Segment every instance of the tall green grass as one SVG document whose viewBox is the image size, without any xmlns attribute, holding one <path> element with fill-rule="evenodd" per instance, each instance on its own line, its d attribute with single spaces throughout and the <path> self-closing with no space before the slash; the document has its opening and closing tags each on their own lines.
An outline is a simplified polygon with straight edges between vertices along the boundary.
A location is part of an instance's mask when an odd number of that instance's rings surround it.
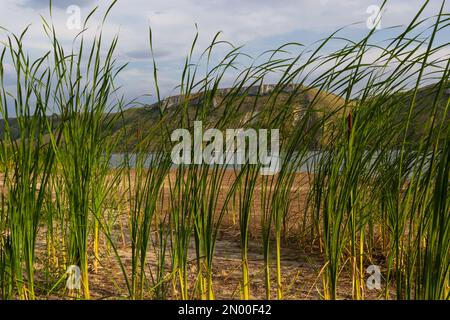
<svg viewBox="0 0 450 320">
<path fill-rule="evenodd" d="M 90 299 L 89 273 L 102 274 L 113 259 L 122 276 L 121 284 L 112 278 L 121 296 L 136 299 L 154 298 L 215 299 L 218 291 L 215 277 L 216 249 L 228 218 L 237 216 L 240 250 L 240 298 L 252 299 L 253 278 L 264 276 L 265 299 L 290 297 L 283 266 L 283 249 L 294 238 L 300 252 L 307 247 L 320 253 L 323 263 L 315 275 L 323 280 L 318 287 L 323 299 L 340 299 L 343 295 L 362 300 L 367 297 L 366 268 L 373 264 L 381 266 L 383 283 L 377 297 L 388 299 L 450 299 L 450 279 L 449 114 L 448 82 L 450 62 L 442 52 L 450 44 L 437 42 L 448 29 L 448 15 L 443 4 L 434 17 L 424 18 L 422 14 L 430 2 L 426 0 L 406 27 L 391 28 L 393 37 L 379 43 L 374 29 L 358 40 L 344 39 L 338 31 L 307 47 L 299 43 L 289 43 L 254 58 L 216 36 L 204 51 L 197 51 L 197 33 L 182 67 L 178 103 L 169 107 L 159 92 L 157 61 L 153 59 L 154 90 L 157 102 L 152 124 L 136 134 L 125 121 L 128 106 L 138 106 L 121 98 L 114 81 L 125 66 L 116 65 L 117 36 L 106 44 L 101 31 L 89 42 L 85 37 L 87 25 L 97 8 L 90 13 L 81 32 L 69 50 L 61 44 L 51 19 L 43 19 L 44 31 L 50 42 L 49 51 L 33 61 L 23 45 L 27 29 L 19 37 L 9 33 L 0 56 L 0 108 L 3 133 L 0 146 L 1 190 L 0 221 L 0 286 L 2 299 L 34 299 L 66 291 L 62 287 L 69 265 L 78 265 L 81 270 L 82 291 L 68 295 Z M 194 123 L 201 120 L 204 132 L 208 129 L 278 129 L 280 134 L 281 167 L 277 175 L 261 176 L 261 164 L 251 164 L 249 153 L 240 167 L 206 163 L 171 166 L 170 153 L 175 142 L 170 140 L 172 130 L 183 128 L 194 134 Z M 262 270 L 252 270 L 251 241 L 261 244 Z M 110 167 L 109 159 L 126 141 L 125 163 L 117 168 Z M 5 83 L 5 64 L 13 65 L 14 86 Z M 266 79 L 276 79 L 273 91 L 263 94 Z M 298 218 L 292 223 L 295 201 L 302 201 Z M 297 200 L 305 181 L 308 198 Z M 36 254 L 45 256 L 45 263 L 37 269 Z M 153 54 L 154 45 L 150 29 L 149 57 Z M 44 254 L 35 248 L 44 242 Z M 309 163 L 309 173 L 299 173 Z M 260 94 L 250 93 L 254 85 Z M 311 151 L 317 154 L 310 163 Z M 132 252 L 128 260 L 123 252 Z M 232 77 L 231 86 L 224 81 Z"/>
</svg>

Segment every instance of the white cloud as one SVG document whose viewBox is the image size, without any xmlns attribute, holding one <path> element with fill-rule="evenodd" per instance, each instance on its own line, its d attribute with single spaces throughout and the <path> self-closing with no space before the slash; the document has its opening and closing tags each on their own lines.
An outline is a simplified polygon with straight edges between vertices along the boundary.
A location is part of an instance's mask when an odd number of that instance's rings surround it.
<svg viewBox="0 0 450 320">
<path fill-rule="evenodd" d="M 312 34 L 317 38 L 327 35 L 339 28 L 360 21 L 359 25 L 352 26 L 351 30 L 366 32 L 367 6 L 382 2 L 375 0 L 248 0 L 244 1 L 240 0 L 119 0 L 104 26 L 105 40 L 110 39 L 118 33 L 120 37 L 118 55 L 121 61 L 131 61 L 130 69 L 120 77 L 128 94 L 146 94 L 150 90 L 152 81 L 148 32 L 149 25 L 152 27 L 155 47 L 155 55 L 161 67 L 160 77 L 163 92 L 167 92 L 177 84 L 177 77 L 184 57 L 188 51 L 196 31 L 195 26 L 197 22 L 199 31 L 198 48 L 205 49 L 216 32 L 223 31 L 222 38 L 238 45 L 248 43 L 250 52 L 254 42 L 265 50 L 274 49 L 273 43 L 287 38 L 292 39 L 292 34 L 298 34 L 295 40 L 301 42 Z M 47 0 L 0 0 L 0 24 L 18 34 L 29 23 L 33 24 L 26 38 L 27 48 L 34 52 L 41 52 L 49 48 L 49 43 L 42 31 L 39 13 L 48 16 Z M 54 0 L 53 21 L 63 42 L 69 46 L 78 30 L 67 30 L 66 24 L 68 16 L 65 9 L 70 5 L 79 5 L 84 18 L 97 3 L 100 9 L 90 22 L 90 38 L 95 33 L 105 11 L 112 1 L 106 0 Z M 382 22 L 383 27 L 408 23 L 423 2 L 419 0 L 392 0 L 389 4 Z M 424 15 L 436 14 L 441 1 L 432 1 Z M 447 2 L 446 9 L 450 8 Z"/>
</svg>

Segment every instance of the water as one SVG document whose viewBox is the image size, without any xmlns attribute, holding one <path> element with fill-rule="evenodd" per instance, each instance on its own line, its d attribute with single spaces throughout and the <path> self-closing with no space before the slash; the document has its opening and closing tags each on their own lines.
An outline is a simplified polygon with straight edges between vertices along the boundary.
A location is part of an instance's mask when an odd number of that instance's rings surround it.
<svg viewBox="0 0 450 320">
<path fill-rule="evenodd" d="M 116 153 L 111 156 L 109 163 L 111 168 L 118 168 L 125 165 L 125 162 L 128 158 L 128 163 L 131 168 L 135 168 L 137 163 L 137 154 L 132 154 Z M 321 156 L 321 152 L 310 151 L 305 157 L 300 168 L 299 172 L 309 173 L 313 172 L 313 168 L 317 163 Z M 146 158 L 144 162 L 144 168 L 149 168 L 155 160 L 154 155 L 150 153 Z M 223 166 L 230 169 L 238 169 L 242 166 L 238 164 L 224 164 Z M 176 168 L 178 165 L 172 164 L 171 168 Z"/>
<path fill-rule="evenodd" d="M 314 173 L 314 169 L 323 158 L 329 155 L 327 151 L 308 151 L 303 157 L 298 172 L 301 173 Z M 118 168 L 124 165 L 128 157 L 129 165 L 132 169 L 136 167 L 137 158 L 136 154 L 132 154 L 116 153 L 111 156 L 109 163 L 111 168 Z M 389 152 L 385 164 L 395 166 L 399 163 L 400 154 L 400 150 L 394 150 Z M 417 156 L 416 154 L 408 165 L 409 169 L 403 166 L 403 170 L 408 170 L 408 176 L 412 177 L 412 172 L 411 168 L 414 168 L 415 164 L 422 159 L 423 156 Z M 144 167 L 147 168 L 156 163 L 153 154 L 149 153 L 144 162 Z M 371 160 L 367 162 L 367 167 L 372 167 L 379 155 L 378 151 L 373 155 Z M 224 164 L 223 166 L 230 169 L 238 169 L 242 166 L 238 164 Z M 422 172 L 426 171 L 429 165 L 430 156 L 426 156 L 424 168 L 423 167 Z M 178 165 L 172 164 L 171 168 L 176 168 Z M 341 170 L 344 168 L 342 163 Z M 406 155 L 404 161 L 408 158 Z"/>
</svg>

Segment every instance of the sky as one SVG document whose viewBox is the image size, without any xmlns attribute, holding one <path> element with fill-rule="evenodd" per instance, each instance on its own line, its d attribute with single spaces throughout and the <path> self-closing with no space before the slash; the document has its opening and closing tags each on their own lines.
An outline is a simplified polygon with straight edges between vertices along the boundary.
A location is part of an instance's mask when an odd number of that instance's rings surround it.
<svg viewBox="0 0 450 320">
<path fill-rule="evenodd" d="M 341 33 L 351 39 L 358 39 L 368 32 L 367 21 L 373 13 L 373 6 L 381 5 L 381 1 L 372 0 L 162 0 L 119 0 L 112 9 L 102 29 L 106 38 L 111 38 L 115 35 L 119 35 L 119 44 L 116 53 L 119 63 L 128 63 L 127 67 L 120 75 L 118 80 L 127 99 L 140 97 L 145 101 L 155 99 L 152 62 L 149 46 L 149 27 L 152 28 L 155 58 L 158 65 L 159 83 L 163 97 L 176 93 L 175 87 L 180 81 L 180 74 L 184 61 L 197 30 L 199 34 L 197 45 L 198 50 L 206 48 L 216 33 L 221 32 L 220 39 L 228 41 L 237 46 L 244 46 L 244 51 L 254 56 L 288 42 L 296 42 L 308 44 L 327 36 L 341 27 L 348 27 Z M 44 33 L 40 16 L 49 17 L 48 0 L 0 0 L 0 26 L 18 35 L 27 25 L 31 26 L 24 40 L 27 49 L 32 56 L 41 54 L 50 48 L 49 40 Z M 111 4 L 111 0 L 54 0 L 52 18 L 59 37 L 68 46 L 79 31 L 77 23 L 79 16 L 83 21 L 92 9 L 98 5 L 98 13 L 93 16 L 88 25 L 89 31 L 93 34 L 98 30 L 105 12 Z M 407 24 L 425 1 L 419 0 L 390 0 L 381 20 L 379 33 L 381 38 L 389 36 L 389 27 Z M 423 16 L 430 16 L 437 13 L 441 4 L 441 0 L 431 0 Z M 444 11 L 450 13 L 450 1 L 446 2 Z M 449 42 L 450 36 L 446 39 L 441 36 L 440 42 Z M 0 32 L 2 42 L 6 37 L 6 32 Z"/>
</svg>

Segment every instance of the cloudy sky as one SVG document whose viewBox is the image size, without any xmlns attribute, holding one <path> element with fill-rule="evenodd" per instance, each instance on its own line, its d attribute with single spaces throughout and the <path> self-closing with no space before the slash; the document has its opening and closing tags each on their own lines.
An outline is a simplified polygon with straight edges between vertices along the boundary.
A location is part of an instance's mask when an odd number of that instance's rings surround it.
<svg viewBox="0 0 450 320">
<path fill-rule="evenodd" d="M 275 48 L 284 43 L 292 41 L 309 44 L 326 36 L 340 27 L 348 26 L 343 34 L 350 38 L 358 39 L 368 32 L 366 21 L 371 14 L 367 9 L 372 5 L 379 5 L 382 1 L 374 0 L 171 0 L 119 0 L 111 12 L 103 28 L 104 33 L 108 38 L 118 34 L 120 39 L 117 54 L 121 62 L 129 62 L 128 66 L 119 79 L 127 96 L 131 98 L 146 94 L 153 94 L 151 55 L 149 51 L 148 26 L 152 26 L 156 58 L 163 95 L 169 95 L 178 83 L 182 65 L 198 26 L 199 35 L 198 48 L 205 49 L 216 32 L 222 31 L 221 39 L 230 41 L 235 45 L 245 45 L 245 51 L 253 55 Z M 0 26 L 16 33 L 20 32 L 29 24 L 33 24 L 25 39 L 27 49 L 33 54 L 38 54 L 50 48 L 48 40 L 42 31 L 40 15 L 49 17 L 47 0 L 0 0 Z M 89 28 L 94 31 L 101 22 L 102 16 L 111 2 L 110 0 L 53 0 L 53 22 L 61 38 L 68 43 L 79 31 L 73 23 L 74 5 L 80 9 L 81 18 L 84 19 L 95 6 L 99 4 L 99 13 L 89 22 Z M 382 19 L 379 33 L 389 35 L 388 26 L 408 24 L 424 0 L 391 0 Z M 441 0 L 432 0 L 423 16 L 429 16 L 437 13 L 441 4 Z M 449 12 L 450 6 L 447 0 L 444 11 Z M 4 31 L 0 39 L 5 40 Z M 448 42 L 450 39 L 437 39 Z"/>
</svg>

